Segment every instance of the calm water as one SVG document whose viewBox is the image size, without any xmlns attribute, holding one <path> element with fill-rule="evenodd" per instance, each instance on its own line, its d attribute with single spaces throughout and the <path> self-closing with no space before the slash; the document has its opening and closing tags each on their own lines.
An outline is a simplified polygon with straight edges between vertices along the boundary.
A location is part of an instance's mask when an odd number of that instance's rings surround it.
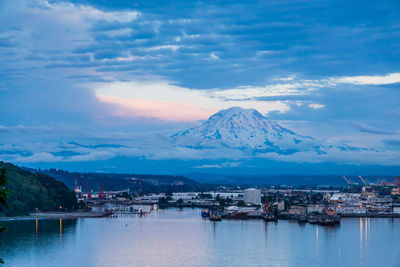
<svg viewBox="0 0 400 267">
<path fill-rule="evenodd" d="M 6 260 L 6 266 L 400 266 L 400 219 L 343 219 L 339 227 L 324 227 L 307 224 L 301 225 L 293 221 L 265 222 L 260 220 L 211 222 L 201 219 L 199 209 L 188 209 L 180 210 L 170 209 L 159 211 L 143 217 L 135 216 L 124 217 L 69 220 L 44 220 L 10 221 L 3 223 L 9 228 L 9 232 L 1 235 L 0 240 L 1 257 Z"/>
</svg>

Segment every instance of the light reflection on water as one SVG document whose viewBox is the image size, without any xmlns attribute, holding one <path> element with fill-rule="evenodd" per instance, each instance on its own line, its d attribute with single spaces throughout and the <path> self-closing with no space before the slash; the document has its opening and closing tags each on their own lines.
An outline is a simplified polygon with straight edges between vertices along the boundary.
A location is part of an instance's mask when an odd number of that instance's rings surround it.
<svg viewBox="0 0 400 267">
<path fill-rule="evenodd" d="M 1 255 L 6 261 L 6 266 L 227 266 L 344 266 L 397 266 L 400 262 L 400 256 L 397 252 L 397 242 L 400 232 L 400 219 L 371 218 L 342 219 L 341 225 L 336 227 L 322 227 L 317 225 L 299 224 L 294 221 L 265 222 L 260 220 L 210 222 L 201 218 L 199 209 L 187 209 L 181 210 L 169 209 L 156 212 L 146 216 L 127 216 L 115 218 L 100 218 L 69 220 L 42 220 L 10 221 L 3 223 L 9 228 L 8 232 L 0 236 L 0 247 Z"/>
</svg>

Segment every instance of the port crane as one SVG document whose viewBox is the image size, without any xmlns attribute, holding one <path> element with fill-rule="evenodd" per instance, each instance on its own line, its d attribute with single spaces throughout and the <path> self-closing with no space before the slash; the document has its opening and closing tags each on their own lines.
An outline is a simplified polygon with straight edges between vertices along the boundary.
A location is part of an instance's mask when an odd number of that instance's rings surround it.
<svg viewBox="0 0 400 267">
<path fill-rule="evenodd" d="M 98 194 L 98 200 L 102 200 L 103 198 L 103 193 L 104 185 L 104 181 L 103 179 L 101 188 Z"/>
<path fill-rule="evenodd" d="M 346 182 L 350 187 L 351 185 L 351 183 L 350 182 L 345 175 L 342 175 L 342 177 Z"/>
<path fill-rule="evenodd" d="M 267 214 L 269 210 L 268 205 L 268 199 L 267 192 L 265 192 L 264 197 L 265 197 L 264 206 L 264 213 Z"/>
<path fill-rule="evenodd" d="M 367 183 L 366 182 L 361 175 L 358 175 L 358 176 L 364 185 L 365 186 L 367 186 Z"/>
<path fill-rule="evenodd" d="M 353 182 L 348 178 L 344 175 L 342 175 L 342 177 L 346 182 L 348 185 L 348 190 L 351 191 L 355 190 L 355 187 L 359 186 L 358 185 L 358 183 L 355 183 Z"/>
<path fill-rule="evenodd" d="M 86 180 L 87 184 L 87 198 L 90 199 L 91 199 L 92 195 L 91 197 L 91 193 L 88 182 L 88 179 Z"/>
</svg>

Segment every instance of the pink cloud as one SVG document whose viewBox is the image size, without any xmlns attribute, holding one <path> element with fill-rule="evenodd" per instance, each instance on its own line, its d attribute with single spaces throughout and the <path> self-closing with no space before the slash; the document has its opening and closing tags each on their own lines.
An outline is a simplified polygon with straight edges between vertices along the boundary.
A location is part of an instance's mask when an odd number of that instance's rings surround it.
<svg viewBox="0 0 400 267">
<path fill-rule="evenodd" d="M 177 102 L 146 99 L 137 99 L 127 98 L 127 99 L 118 97 L 101 95 L 97 95 L 97 97 L 101 102 L 113 105 L 115 109 L 113 113 L 114 116 L 125 117 L 131 117 L 135 118 L 139 117 L 144 118 L 155 118 L 166 121 L 177 121 L 186 122 L 206 119 L 217 110 L 209 109 Z"/>
</svg>

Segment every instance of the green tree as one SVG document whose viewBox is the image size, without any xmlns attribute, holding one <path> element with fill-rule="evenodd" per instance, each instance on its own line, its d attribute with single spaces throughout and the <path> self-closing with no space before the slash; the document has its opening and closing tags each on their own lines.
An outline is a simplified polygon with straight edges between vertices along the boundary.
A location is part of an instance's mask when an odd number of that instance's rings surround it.
<svg viewBox="0 0 400 267">
<path fill-rule="evenodd" d="M 9 191 L 6 186 L 7 182 L 6 175 L 6 169 L 2 168 L 0 171 L 0 204 L 5 207 L 7 206 L 7 197 L 9 193 Z M 0 222 L 0 233 L 4 232 L 7 230 Z M 0 257 L 0 263 L 4 263 L 4 262 Z"/>
<path fill-rule="evenodd" d="M 160 199 L 159 197 L 159 201 L 158 204 L 160 208 L 164 208 L 168 207 L 169 203 L 167 199 L 165 197 L 161 197 Z"/>
<path fill-rule="evenodd" d="M 239 200 L 237 204 L 237 206 L 245 206 L 245 202 L 243 200 Z"/>
<path fill-rule="evenodd" d="M 0 171 L 3 167 L 7 173 L 7 178 L 6 182 L 9 193 L 7 197 L 7 205 L 2 205 L 0 201 L 0 216 L 7 216 L 26 215 L 37 210 L 46 211 L 59 210 L 60 205 L 65 210 L 75 210 L 77 207 L 77 201 L 74 193 L 62 183 L 46 175 L 37 173 L 32 173 L 17 167 L 9 163 L 4 163 L 0 161 Z M 0 185 L 0 189 L 3 197 L 5 191 L 5 187 Z M 5 178 L 2 176 L 3 183 Z"/>
</svg>

